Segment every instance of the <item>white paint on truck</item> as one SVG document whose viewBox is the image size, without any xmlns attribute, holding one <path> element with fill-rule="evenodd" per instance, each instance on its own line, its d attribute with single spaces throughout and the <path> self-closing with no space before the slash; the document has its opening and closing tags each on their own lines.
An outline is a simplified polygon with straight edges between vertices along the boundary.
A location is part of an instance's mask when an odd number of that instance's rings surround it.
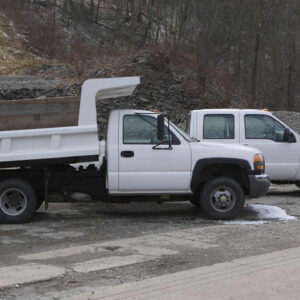
<svg viewBox="0 0 300 300">
<path fill-rule="evenodd" d="M 215 143 L 238 144 L 256 148 L 262 152 L 265 158 L 266 166 L 266 172 L 269 176 L 271 181 L 280 182 L 284 182 L 288 181 L 292 182 L 296 182 L 300 181 L 300 139 L 298 134 L 277 118 L 269 111 L 253 109 L 205 109 L 201 110 L 194 110 L 190 112 L 186 125 L 190 135 L 204 142 Z M 285 138 L 285 129 L 289 134 L 289 139 Z"/>
<path fill-rule="evenodd" d="M 95 157 L 99 156 L 99 149 L 98 130 L 96 118 L 96 103 L 95 98 L 97 95 L 100 99 L 120 97 L 131 95 L 136 86 L 140 83 L 139 77 L 126 77 L 122 78 L 98 79 L 87 80 L 82 87 L 79 116 L 78 126 L 60 127 L 20 130 L 0 131 L 0 162 L 24 161 L 33 160 L 52 159 L 76 157 Z"/>
<path fill-rule="evenodd" d="M 106 201 L 118 201 L 117 196 L 130 196 L 139 201 L 190 200 L 197 206 L 201 205 L 203 211 L 212 218 L 228 219 L 237 216 L 243 207 L 245 195 L 256 197 L 263 195 L 269 187 L 268 176 L 264 174 L 264 162 L 260 150 L 240 145 L 226 145 L 198 142 L 194 140 L 163 115 L 149 111 L 137 110 L 113 110 L 109 116 L 106 140 L 99 143 L 96 119 L 96 95 L 103 99 L 131 95 L 140 81 L 139 77 L 124 77 L 126 78 L 92 79 L 85 82 L 82 88 L 78 126 L 43 129 L 15 130 L 0 133 L 0 222 L 5 223 L 23 222 L 29 220 L 50 192 L 70 195 L 75 192 L 86 193 Z M 98 168 L 74 168 L 68 164 L 90 161 L 96 157 L 99 162 Z M 5 169 L 12 166 L 26 168 Z M 144 196 L 137 199 L 137 195 Z M 154 195 L 159 197 L 146 197 Z"/>
</svg>

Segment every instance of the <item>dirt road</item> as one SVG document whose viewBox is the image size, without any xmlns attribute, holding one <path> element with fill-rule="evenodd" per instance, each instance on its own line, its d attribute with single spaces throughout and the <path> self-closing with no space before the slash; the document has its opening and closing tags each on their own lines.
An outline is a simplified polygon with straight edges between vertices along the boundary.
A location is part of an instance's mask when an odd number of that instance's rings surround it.
<svg viewBox="0 0 300 300">
<path fill-rule="evenodd" d="M 71 299 L 78 296 L 85 300 L 98 293 L 100 288 L 118 288 L 125 283 L 132 284 L 148 279 L 188 270 L 192 273 L 198 268 L 214 265 L 265 253 L 293 248 L 300 246 L 300 222 L 297 218 L 300 214 L 300 191 L 296 186 L 273 186 L 268 196 L 248 202 L 240 218 L 229 222 L 208 220 L 189 203 L 168 203 L 160 205 L 151 203 L 107 204 L 97 202 L 85 203 L 50 204 L 50 209 L 46 212 L 42 209 L 31 223 L 23 225 L 0 225 L 0 299 Z"/>
</svg>

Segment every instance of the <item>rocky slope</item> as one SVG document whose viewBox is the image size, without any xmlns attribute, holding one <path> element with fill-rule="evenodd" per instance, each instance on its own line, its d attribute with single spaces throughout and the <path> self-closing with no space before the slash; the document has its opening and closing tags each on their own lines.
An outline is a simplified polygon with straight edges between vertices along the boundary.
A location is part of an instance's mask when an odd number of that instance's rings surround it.
<svg viewBox="0 0 300 300">
<path fill-rule="evenodd" d="M 98 103 L 99 117 L 100 121 L 104 119 L 110 110 L 116 108 L 130 108 L 155 109 L 168 112 L 173 120 L 180 121 L 190 109 L 201 108 L 199 102 L 198 98 L 188 93 L 184 86 L 184 82 L 176 78 L 176 75 L 167 60 L 167 58 L 160 54 L 155 55 L 145 51 L 142 51 L 134 55 L 127 55 L 126 58 L 122 57 L 116 58 L 105 64 L 99 69 L 96 67 L 92 68 L 79 79 L 75 81 L 68 69 L 71 66 L 59 66 L 61 67 L 45 66 L 35 67 L 26 72 L 32 75 L 20 76 L 0 76 L 0 99 L 7 100 L 12 99 L 16 99 L 80 95 L 81 86 L 84 80 L 91 78 L 98 78 L 124 76 L 141 76 L 141 85 L 138 87 L 133 96 L 126 99 L 109 99 Z"/>
<path fill-rule="evenodd" d="M 12 21 L 9 20 L 0 14 L 0 75 L 11 74 L 28 67 L 35 65 L 39 65 L 45 63 L 45 60 L 33 53 L 29 47 L 25 46 L 24 41 L 25 37 L 17 32 Z"/>
<path fill-rule="evenodd" d="M 186 116 L 190 110 L 205 108 L 197 95 L 186 88 L 187 73 L 181 73 L 179 78 L 178 68 L 169 62 L 166 56 L 160 53 L 150 53 L 147 51 L 142 51 L 135 54 L 123 56 L 108 59 L 105 64 L 101 63 L 100 66 L 91 62 L 91 65 L 81 78 L 75 80 L 74 68 L 69 65 L 46 65 L 36 66 L 26 70 L 29 75 L 0 76 L 0 99 L 7 100 L 11 99 L 40 98 L 62 96 L 80 96 L 81 86 L 84 80 L 91 78 L 99 78 L 123 76 L 141 76 L 141 84 L 136 90 L 133 96 L 125 98 L 113 99 L 109 99 L 97 101 L 98 119 L 103 133 L 108 113 L 113 109 L 132 108 L 152 110 L 156 109 L 167 113 L 174 122 L 180 124 Z M 300 113 L 294 112 L 279 111 L 273 113 L 297 132 L 300 132 Z M 212 97 L 211 102 L 206 105 L 209 107 L 217 107 L 222 106 L 222 101 L 220 102 Z"/>
<path fill-rule="evenodd" d="M 273 114 L 278 118 L 281 120 L 291 128 L 297 132 L 298 133 L 300 133 L 300 114 L 299 112 L 287 111 L 274 111 Z"/>
</svg>

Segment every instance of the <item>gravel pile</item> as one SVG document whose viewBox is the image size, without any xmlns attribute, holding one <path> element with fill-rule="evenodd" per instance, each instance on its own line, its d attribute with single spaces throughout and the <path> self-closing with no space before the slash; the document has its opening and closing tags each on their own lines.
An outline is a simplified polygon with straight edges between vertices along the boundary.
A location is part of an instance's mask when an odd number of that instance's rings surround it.
<svg viewBox="0 0 300 300">
<path fill-rule="evenodd" d="M 51 97 L 51 90 L 54 97 L 59 93 L 59 88 L 61 84 L 61 80 L 46 80 L 38 78 L 34 76 L 24 75 L 18 76 L 0 76 L 0 99 L 4 100 L 17 99 L 31 98 L 35 98 L 39 97 L 43 95 L 46 96 L 50 93 Z M 58 89 L 54 94 L 53 92 L 54 89 Z"/>
<path fill-rule="evenodd" d="M 86 79 L 91 78 L 102 78 L 137 75 L 141 75 L 141 83 L 131 97 L 114 99 L 107 99 L 97 102 L 98 121 L 102 130 L 105 130 L 107 117 L 111 110 L 126 108 L 151 110 L 156 109 L 163 112 L 167 112 L 173 122 L 178 124 L 182 123 L 190 110 L 205 108 L 199 98 L 188 95 L 182 79 L 173 69 L 167 58 L 159 54 L 150 54 L 146 51 L 142 51 L 138 53 L 130 55 L 126 63 L 122 65 L 122 69 L 117 67 L 120 62 L 116 62 L 116 66 L 109 64 L 109 67 L 93 70 L 84 76 Z M 82 82 L 73 83 L 72 85 L 66 83 L 65 80 L 55 80 L 64 76 L 64 69 L 60 66 L 55 66 L 56 73 L 51 77 L 53 66 L 45 66 L 39 67 L 39 72 L 33 74 L 49 74 L 49 79 L 42 79 L 36 76 L 31 75 L 9 76 L 0 76 L 0 99 L 6 100 L 15 99 L 29 99 L 49 97 L 70 96 L 80 96 Z M 300 113 L 285 111 L 276 111 L 272 113 L 297 132 L 300 132 Z M 213 102 L 216 97 L 217 93 L 213 93 L 209 107 L 220 107 Z M 224 102 L 218 101 L 221 106 L 225 106 Z"/>
<path fill-rule="evenodd" d="M 36 77 L 27 75 L 21 75 L 19 76 L 0 76 L 0 90 L 15 90 L 26 89 L 50 89 L 58 86 L 62 83 L 61 82 L 60 80 L 46 80 L 40 79 Z"/>
<path fill-rule="evenodd" d="M 285 111 L 274 111 L 273 114 L 274 115 L 281 120 L 291 128 L 298 133 L 300 133 L 300 114 L 299 112 Z"/>
<path fill-rule="evenodd" d="M 150 55 L 145 51 L 131 57 L 126 70 L 129 74 L 134 74 L 141 75 L 141 83 L 137 88 L 132 96 L 123 98 L 111 99 L 103 99 L 97 102 L 97 108 L 99 128 L 102 132 L 105 132 L 106 122 L 110 111 L 114 109 L 134 109 L 157 110 L 168 113 L 171 120 L 178 124 L 182 123 L 189 111 L 199 107 L 199 100 L 188 96 L 186 93 L 181 80 L 176 79 L 172 71 L 168 62 L 162 57 L 157 57 Z M 111 73 L 111 69 L 104 69 L 93 74 L 90 74 L 90 78 L 114 77 L 118 74 Z"/>
</svg>

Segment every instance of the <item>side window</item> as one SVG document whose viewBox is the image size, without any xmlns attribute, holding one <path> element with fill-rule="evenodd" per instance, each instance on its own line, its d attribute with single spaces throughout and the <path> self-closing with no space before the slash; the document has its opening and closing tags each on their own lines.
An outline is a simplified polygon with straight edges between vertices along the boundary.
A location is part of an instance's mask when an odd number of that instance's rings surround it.
<svg viewBox="0 0 300 300">
<path fill-rule="evenodd" d="M 123 119 L 123 144 L 158 144 L 157 135 L 157 122 L 156 118 L 150 116 L 144 115 L 125 115 Z M 171 139 L 172 144 L 180 144 L 180 142 L 176 136 L 171 132 Z M 168 129 L 169 128 L 165 127 L 165 132 L 166 138 L 168 135 Z"/>
<path fill-rule="evenodd" d="M 278 142 L 282 142 L 284 137 L 284 131 L 285 127 L 277 121 L 271 117 L 270 116 L 262 115 L 246 115 L 245 118 L 245 135 L 246 139 L 268 139 L 273 140 Z"/>
<path fill-rule="evenodd" d="M 234 139 L 234 116 L 230 114 L 225 114 L 221 115 L 221 114 L 216 115 L 212 114 L 209 114 L 204 116 L 203 137 L 205 139 Z"/>
</svg>

